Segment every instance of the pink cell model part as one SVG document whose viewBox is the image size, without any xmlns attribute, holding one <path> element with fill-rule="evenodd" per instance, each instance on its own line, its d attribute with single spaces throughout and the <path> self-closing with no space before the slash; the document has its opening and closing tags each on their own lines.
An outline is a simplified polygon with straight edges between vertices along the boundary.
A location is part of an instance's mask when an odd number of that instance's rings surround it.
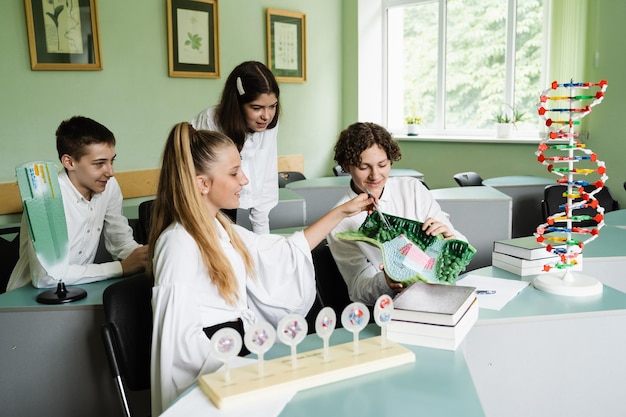
<svg viewBox="0 0 626 417">
<path fill-rule="evenodd" d="M 368 308 L 363 303 L 355 302 L 347 306 L 343 311 L 341 317 L 342 326 L 347 330 L 353 333 L 354 347 L 354 353 L 356 356 L 359 352 L 358 344 L 359 332 L 369 323 L 370 315 Z"/>
<path fill-rule="evenodd" d="M 308 330 L 308 324 L 303 316 L 296 314 L 289 314 L 279 321 L 277 328 L 277 336 L 280 341 L 291 348 L 292 365 L 294 368 L 297 366 L 296 347 L 302 341 L 306 335 Z"/>
<path fill-rule="evenodd" d="M 264 365 L 264 353 L 268 351 L 273 345 L 276 339 L 276 330 L 267 322 L 261 321 L 255 324 L 244 334 L 244 343 L 247 349 L 251 352 L 257 354 L 258 358 L 258 371 L 259 375 L 263 375 Z"/>
<path fill-rule="evenodd" d="M 597 238 L 600 230 L 604 225 L 604 209 L 599 203 L 595 196 L 603 187 L 608 178 L 604 161 L 600 160 L 597 154 L 580 141 L 578 129 L 582 119 L 591 113 L 592 108 L 603 101 L 608 84 L 605 79 L 597 83 L 577 82 L 572 81 L 563 83 L 554 81 L 551 87 L 542 92 L 538 106 L 538 113 L 549 131 L 539 145 L 535 154 L 539 163 L 545 165 L 549 173 L 557 175 L 556 183 L 562 186 L 564 203 L 559 206 L 560 211 L 549 215 L 544 223 L 537 227 L 535 237 L 549 252 L 558 255 L 558 261 L 544 265 L 544 272 L 553 274 L 541 274 L 532 281 L 536 288 L 549 292 L 562 295 L 593 295 L 602 292 L 602 285 L 593 278 L 573 273 L 572 269 L 578 264 L 585 245 Z"/>
<path fill-rule="evenodd" d="M 381 344 L 383 348 L 386 347 L 387 341 L 387 325 L 391 319 L 392 313 L 394 308 L 392 299 L 389 295 L 383 294 L 377 300 L 374 306 L 373 315 L 374 313 L 374 319 L 376 323 L 381 329 Z"/>
<path fill-rule="evenodd" d="M 316 334 L 323 340 L 323 350 L 324 360 L 329 360 L 329 342 L 330 336 L 333 332 L 336 326 L 336 313 L 331 307 L 325 307 L 321 309 L 316 318 L 315 325 Z"/>
<path fill-rule="evenodd" d="M 211 350 L 214 357 L 224 362 L 224 372 L 225 382 L 230 383 L 230 371 L 229 362 L 239 354 L 243 343 L 241 336 L 237 331 L 231 328 L 222 328 L 213 334 L 211 338 Z"/>
</svg>

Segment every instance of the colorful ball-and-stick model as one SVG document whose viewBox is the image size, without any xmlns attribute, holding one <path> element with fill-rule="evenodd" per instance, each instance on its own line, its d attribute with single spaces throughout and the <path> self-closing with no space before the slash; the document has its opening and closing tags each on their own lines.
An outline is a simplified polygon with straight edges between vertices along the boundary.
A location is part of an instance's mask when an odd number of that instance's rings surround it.
<svg viewBox="0 0 626 417">
<path fill-rule="evenodd" d="M 598 159 L 597 155 L 578 140 L 579 133 L 575 132 L 575 126 L 580 126 L 580 120 L 589 114 L 594 106 L 602 102 L 608 83 L 604 80 L 597 83 L 570 82 L 564 83 L 553 82 L 550 88 L 541 93 L 538 114 L 544 120 L 549 132 L 539 145 L 536 153 L 538 161 L 547 167 L 548 171 L 558 176 L 557 183 L 564 186 L 565 204 L 558 207 L 563 211 L 550 215 L 543 224 L 537 227 L 535 237 L 549 251 L 559 256 L 557 263 L 544 265 L 544 272 L 566 271 L 562 278 L 538 276 L 533 283 L 539 289 L 563 295 L 587 295 L 596 294 L 602 291 L 602 285 L 591 277 L 574 278 L 571 269 L 579 263 L 577 259 L 582 252 L 585 245 L 598 237 L 599 231 L 604 225 L 604 208 L 599 205 L 595 196 L 603 187 L 608 178 L 605 163 Z M 574 211 L 589 207 L 597 214 L 593 215 L 575 215 Z M 579 94 L 578 90 L 598 89 L 594 94 Z M 598 179 L 594 182 L 580 178 L 598 174 Z M 591 220 L 594 225 L 582 227 L 583 223 Z M 585 187 L 591 186 L 595 187 L 589 192 Z M 557 90 L 566 92 L 557 96 Z"/>
</svg>

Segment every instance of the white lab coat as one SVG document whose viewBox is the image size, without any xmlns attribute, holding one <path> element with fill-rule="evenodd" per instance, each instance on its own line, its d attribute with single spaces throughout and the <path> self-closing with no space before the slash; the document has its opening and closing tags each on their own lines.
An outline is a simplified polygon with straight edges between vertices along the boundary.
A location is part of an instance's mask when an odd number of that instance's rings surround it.
<svg viewBox="0 0 626 417">
<path fill-rule="evenodd" d="M 202 330 L 206 327 L 241 318 L 245 329 L 258 320 L 265 320 L 276 326 L 280 319 L 290 313 L 306 315 L 313 303 L 316 292 L 314 270 L 309 246 L 302 231 L 288 237 L 276 235 L 258 235 L 239 226 L 234 226 L 244 241 L 254 261 L 257 277 L 253 278 L 246 276 L 243 260 L 235 250 L 222 226 L 216 221 L 220 234 L 221 244 L 234 269 L 237 280 L 238 299 L 234 305 L 228 304 L 220 295 L 211 281 L 195 241 L 180 224 L 175 223 L 166 228 L 156 242 L 153 262 L 155 281 L 152 299 L 154 317 L 153 322 L 152 357 L 152 414 L 158 415 L 201 375 L 215 371 L 223 363 L 210 355 L 210 340 Z"/>
</svg>

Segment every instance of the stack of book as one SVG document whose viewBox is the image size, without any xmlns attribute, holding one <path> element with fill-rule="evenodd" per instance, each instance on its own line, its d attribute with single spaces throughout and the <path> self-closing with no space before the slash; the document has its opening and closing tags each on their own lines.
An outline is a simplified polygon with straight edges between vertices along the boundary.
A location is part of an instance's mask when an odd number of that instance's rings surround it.
<svg viewBox="0 0 626 417">
<path fill-rule="evenodd" d="M 387 326 L 387 336 L 390 340 L 400 343 L 450 350 L 456 350 L 478 319 L 479 309 L 474 287 L 468 287 L 451 285 L 416 282 L 404 290 L 394 298 L 394 307 L 391 319 Z"/>
<path fill-rule="evenodd" d="M 535 236 L 529 236 L 505 240 L 495 241 L 492 254 L 492 265 L 499 268 L 518 275 L 523 276 L 536 275 L 544 272 L 544 265 L 553 265 L 559 261 L 559 257 L 551 252 L 547 251 L 546 247 L 537 242 Z M 582 254 L 575 259 L 579 263 L 573 270 L 580 270 L 582 267 Z"/>
</svg>

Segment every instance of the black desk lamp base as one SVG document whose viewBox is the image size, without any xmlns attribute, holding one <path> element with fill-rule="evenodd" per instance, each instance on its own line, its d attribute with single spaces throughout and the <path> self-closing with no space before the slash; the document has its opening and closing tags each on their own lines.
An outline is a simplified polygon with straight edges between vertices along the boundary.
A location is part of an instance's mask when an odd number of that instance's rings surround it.
<svg viewBox="0 0 626 417">
<path fill-rule="evenodd" d="M 84 298 L 87 296 L 87 292 L 83 289 L 79 288 L 73 288 L 67 289 L 64 283 L 60 282 L 55 290 L 49 290 L 41 293 L 37 296 L 36 301 L 43 304 L 59 304 L 66 303 L 79 300 Z"/>
</svg>

